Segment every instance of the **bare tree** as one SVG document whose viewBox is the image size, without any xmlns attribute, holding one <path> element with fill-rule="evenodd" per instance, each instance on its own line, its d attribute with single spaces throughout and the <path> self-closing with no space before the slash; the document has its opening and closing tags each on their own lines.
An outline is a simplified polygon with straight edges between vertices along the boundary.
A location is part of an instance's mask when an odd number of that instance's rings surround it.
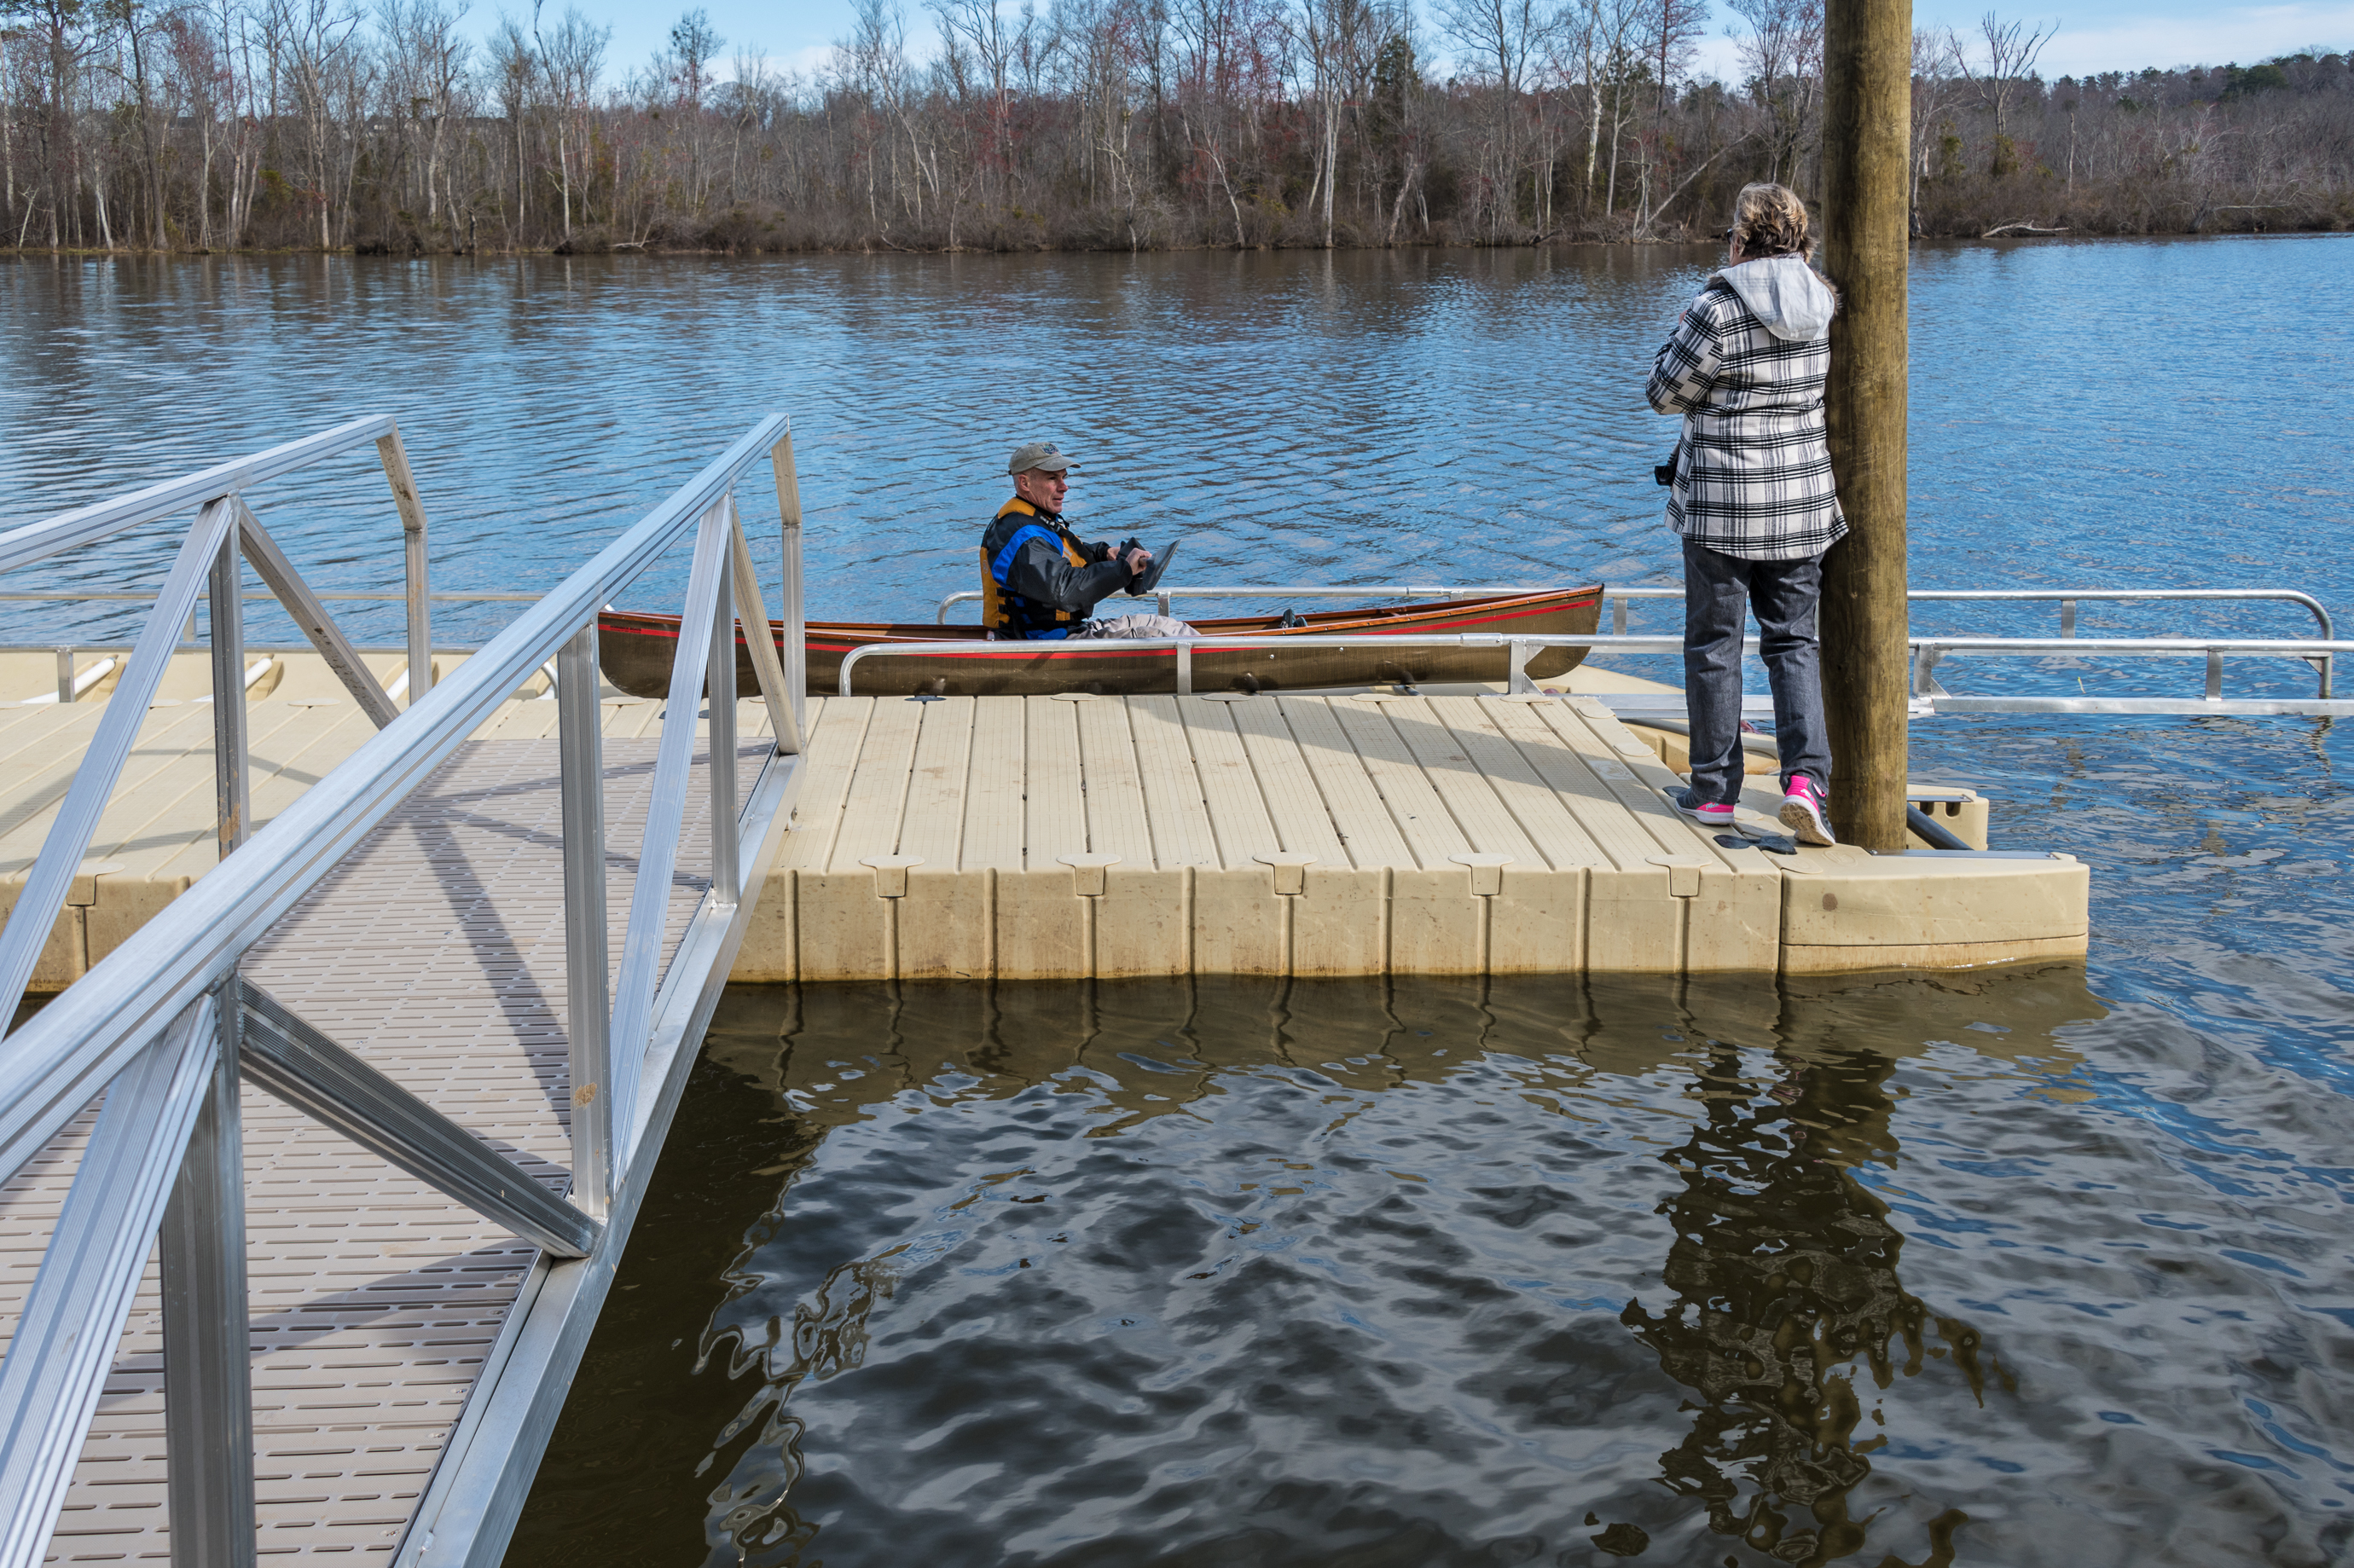
<svg viewBox="0 0 2354 1568">
<path fill-rule="evenodd" d="M 1736 42 L 1751 97 L 1767 115 L 1770 127 L 1766 179 L 1797 184 L 1800 152 L 1819 111 L 1823 39 L 1822 0 L 1729 0 L 1734 13 L 1748 25 Z"/>
<path fill-rule="evenodd" d="M 1646 63 L 1653 69 L 1655 91 L 1653 125 L 1643 150 L 1635 229 L 1638 238 L 1647 233 L 1657 209 L 1650 200 L 1655 171 L 1663 167 L 1667 153 L 1666 119 L 1670 92 L 1687 74 L 1707 16 L 1706 0 L 1646 0 L 1643 16 Z"/>
<path fill-rule="evenodd" d="M 1493 62 L 1495 82 L 1507 96 L 1520 91 L 1532 56 L 1544 48 L 1559 20 L 1557 14 L 1548 12 L 1535 0 L 1438 0 L 1436 8 L 1442 31 L 1484 64 Z"/>
<path fill-rule="evenodd" d="M 1950 28 L 1938 26 L 1914 31 L 1912 52 L 1912 77 L 1910 104 L 1912 160 L 1909 197 L 1912 234 L 1922 233 L 1920 207 L 1922 181 L 1931 167 L 1935 130 L 1956 99 L 1963 69 L 1959 38 Z"/>
<path fill-rule="evenodd" d="M 535 37 L 546 82 L 552 97 L 557 135 L 557 158 L 564 235 L 568 240 L 573 233 L 576 183 L 573 173 L 575 151 L 585 154 L 589 139 L 584 118 L 593 102 L 611 28 L 593 26 L 574 7 L 568 5 L 550 44 L 539 38 L 535 10 Z"/>
<path fill-rule="evenodd" d="M 2030 27 L 2023 22 L 2002 23 L 1997 13 L 1989 12 L 1981 20 L 1981 32 L 1988 48 L 1987 67 L 1983 74 L 1972 72 L 1966 56 L 1956 53 L 1959 67 L 1977 87 L 1983 103 L 1992 111 L 1994 128 L 1990 173 L 1999 176 L 2015 168 L 2014 143 L 2009 133 L 2009 119 L 2015 104 L 2033 83 L 2034 62 L 2056 31 L 2056 26 Z"/>
<path fill-rule="evenodd" d="M 335 245 L 332 219 L 335 191 L 346 182 L 338 175 L 350 169 L 349 149 L 343 143 L 337 109 L 350 110 L 356 63 L 352 57 L 355 36 L 365 18 L 347 0 L 269 0 L 263 21 L 274 74 L 281 69 L 305 131 L 313 186 L 304 194 L 315 207 L 320 248 L 331 249 Z"/>
</svg>

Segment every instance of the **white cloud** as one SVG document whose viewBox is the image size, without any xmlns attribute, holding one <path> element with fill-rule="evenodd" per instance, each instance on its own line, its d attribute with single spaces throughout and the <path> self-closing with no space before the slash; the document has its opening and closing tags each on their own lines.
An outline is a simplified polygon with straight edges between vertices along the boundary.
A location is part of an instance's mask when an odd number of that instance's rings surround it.
<svg viewBox="0 0 2354 1568">
<path fill-rule="evenodd" d="M 2041 58 L 2039 64 L 2043 78 L 2189 65 L 2250 64 L 2319 44 L 2341 49 L 2354 43 L 2354 5 L 2291 5 L 2232 8 L 2193 17 L 2153 17 L 2094 27 L 2061 28 Z"/>
</svg>

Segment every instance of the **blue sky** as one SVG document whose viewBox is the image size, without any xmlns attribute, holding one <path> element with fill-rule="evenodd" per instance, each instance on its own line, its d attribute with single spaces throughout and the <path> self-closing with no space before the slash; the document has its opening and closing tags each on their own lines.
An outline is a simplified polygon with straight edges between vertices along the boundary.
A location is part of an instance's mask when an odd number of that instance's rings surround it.
<svg viewBox="0 0 2354 1568">
<path fill-rule="evenodd" d="M 2042 15 L 2001 6 L 2002 16 L 2059 26 L 2040 63 L 2045 78 L 2155 66 L 2243 64 L 2318 44 L 2340 49 L 2354 46 L 2354 0 L 2269 5 L 2204 5 L 2166 0 L 2155 5 L 2126 0 L 2098 0 Z M 765 58 L 772 69 L 808 74 L 823 68 L 832 41 L 848 31 L 851 7 L 844 0 L 798 0 L 787 6 L 750 0 L 703 0 L 716 29 L 726 38 L 727 57 L 743 48 Z M 607 62 L 616 79 L 642 66 L 664 43 L 668 27 L 686 5 L 575 0 L 583 15 L 613 29 Z M 1915 25 L 1949 25 L 1969 35 L 1988 8 L 1986 0 L 1915 0 Z M 1729 79 L 1736 74 L 1734 45 L 1725 32 L 1732 13 L 1718 0 L 1702 68 Z M 931 49 L 932 19 L 916 0 L 907 5 L 910 45 L 919 57 Z M 504 8 L 496 0 L 479 0 L 472 19 L 483 27 Z M 548 17 L 560 12 L 564 0 L 546 0 Z"/>
</svg>

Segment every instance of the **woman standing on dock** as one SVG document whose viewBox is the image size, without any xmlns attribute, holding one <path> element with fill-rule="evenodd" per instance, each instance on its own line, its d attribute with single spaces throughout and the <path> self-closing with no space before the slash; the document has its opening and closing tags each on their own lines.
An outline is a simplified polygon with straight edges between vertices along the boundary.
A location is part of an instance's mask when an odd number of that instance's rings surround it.
<svg viewBox="0 0 2354 1568">
<path fill-rule="evenodd" d="M 1778 815 L 1807 843 L 1833 843 L 1824 800 L 1831 769 L 1821 696 L 1818 622 L 1822 554 L 1848 530 L 1835 491 L 1825 431 L 1824 396 L 1836 294 L 1808 263 L 1814 245 L 1802 199 L 1780 185 L 1750 184 L 1737 196 L 1727 267 L 1711 277 L 1657 356 L 1646 392 L 1655 412 L 1684 415 L 1670 473 L 1667 521 L 1681 539 L 1686 581 L 1685 663 L 1691 750 L 1691 787 L 1677 797 L 1678 809 L 1701 822 L 1730 831 L 1744 772 L 1740 736 L 1744 610 L 1754 605 L 1770 683 L 1785 795 Z"/>
</svg>

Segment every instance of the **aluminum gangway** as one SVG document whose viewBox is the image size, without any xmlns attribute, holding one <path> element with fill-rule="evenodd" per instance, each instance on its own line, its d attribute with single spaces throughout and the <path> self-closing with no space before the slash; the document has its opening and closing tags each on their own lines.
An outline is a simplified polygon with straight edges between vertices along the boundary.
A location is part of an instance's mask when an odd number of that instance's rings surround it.
<svg viewBox="0 0 2354 1568">
<path fill-rule="evenodd" d="M 0 1043 L 0 1564 L 157 1556 L 209 1568 L 294 1554 L 432 1565 L 498 1562 L 600 1306 L 801 779 L 802 639 L 749 638 L 762 703 L 739 727 L 733 628 L 768 622 L 735 492 L 765 463 L 780 511 L 784 619 L 801 625 L 801 512 L 789 430 L 781 416 L 762 422 L 436 684 L 430 679 L 425 512 L 393 418 L 379 415 L 0 535 L 0 573 L 196 511 L 0 938 L 0 1022 L 13 1018 L 189 617 L 207 603 L 220 863 Z M 377 679 L 247 502 L 249 491 L 374 444 L 393 491 L 407 552 L 408 705 Z M 250 564 L 377 729 L 355 752 L 249 833 L 241 566 Z M 609 741 L 599 706 L 596 615 L 670 549 L 693 543 L 683 631 L 658 738 Z M 553 660 L 557 733 L 543 739 L 478 738 L 505 702 Z"/>
</svg>

